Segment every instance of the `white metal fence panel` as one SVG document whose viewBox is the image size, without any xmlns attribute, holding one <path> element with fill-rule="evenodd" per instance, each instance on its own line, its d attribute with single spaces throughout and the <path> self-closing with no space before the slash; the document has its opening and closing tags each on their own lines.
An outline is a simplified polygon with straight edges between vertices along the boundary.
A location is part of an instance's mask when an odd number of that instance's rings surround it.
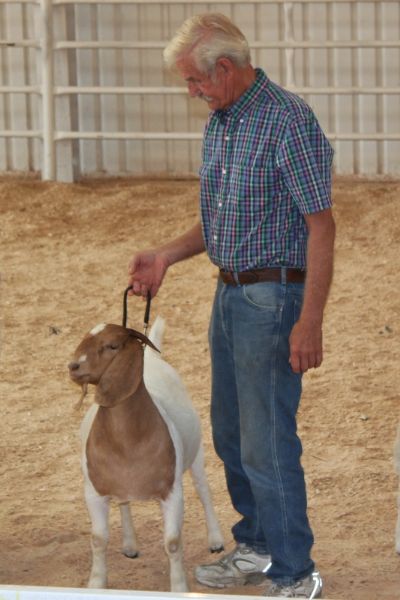
<svg viewBox="0 0 400 600">
<path fill-rule="evenodd" d="M 189 99 L 181 81 L 166 73 L 162 64 L 162 48 L 185 18 L 195 13 L 219 10 L 237 22 L 250 41 L 254 65 L 263 67 L 272 79 L 300 94 L 311 104 L 335 148 L 335 168 L 338 173 L 389 174 L 400 176 L 400 3 L 396 0 L 222 0 L 218 3 L 159 0 L 0 0 L 0 171 L 41 170 L 43 178 L 71 180 L 85 174 L 195 173 L 198 169 L 202 134 L 207 108 L 203 103 Z"/>
</svg>

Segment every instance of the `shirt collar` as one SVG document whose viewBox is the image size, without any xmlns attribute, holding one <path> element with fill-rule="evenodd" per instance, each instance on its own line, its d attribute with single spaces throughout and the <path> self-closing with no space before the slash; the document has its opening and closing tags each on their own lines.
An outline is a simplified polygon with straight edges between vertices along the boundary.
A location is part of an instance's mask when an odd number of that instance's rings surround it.
<svg viewBox="0 0 400 600">
<path fill-rule="evenodd" d="M 256 78 L 252 85 L 239 97 L 237 101 L 228 108 L 223 110 L 218 110 L 214 111 L 214 114 L 222 125 L 229 119 L 235 120 L 239 118 L 265 89 L 269 83 L 269 79 L 263 70 L 259 68 L 255 68 Z"/>
</svg>

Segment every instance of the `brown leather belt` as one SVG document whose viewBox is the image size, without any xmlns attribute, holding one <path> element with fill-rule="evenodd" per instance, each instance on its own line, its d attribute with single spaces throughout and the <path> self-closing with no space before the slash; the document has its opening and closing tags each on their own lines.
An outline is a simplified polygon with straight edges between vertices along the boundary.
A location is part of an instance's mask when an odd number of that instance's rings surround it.
<svg viewBox="0 0 400 600">
<path fill-rule="evenodd" d="M 261 282 L 275 282 L 284 283 L 286 279 L 286 283 L 302 283 L 305 281 L 306 271 L 294 268 L 275 268 L 271 267 L 267 268 L 259 269 L 236 273 L 220 269 L 220 277 L 224 283 L 235 286 L 238 285 L 243 285 Z"/>
</svg>

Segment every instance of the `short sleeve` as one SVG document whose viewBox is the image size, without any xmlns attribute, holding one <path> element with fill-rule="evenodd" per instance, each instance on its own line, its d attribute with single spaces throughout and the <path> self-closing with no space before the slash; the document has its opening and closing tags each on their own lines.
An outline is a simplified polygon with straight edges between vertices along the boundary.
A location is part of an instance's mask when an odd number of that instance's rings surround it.
<svg viewBox="0 0 400 600">
<path fill-rule="evenodd" d="M 279 148 L 277 159 L 278 167 L 282 174 L 283 180 L 299 210 L 303 214 L 309 214 L 327 209 L 332 206 L 331 191 L 331 172 L 333 156 L 333 150 L 314 116 L 313 117 L 308 119 L 296 120 L 289 125 L 285 136 Z"/>
</svg>

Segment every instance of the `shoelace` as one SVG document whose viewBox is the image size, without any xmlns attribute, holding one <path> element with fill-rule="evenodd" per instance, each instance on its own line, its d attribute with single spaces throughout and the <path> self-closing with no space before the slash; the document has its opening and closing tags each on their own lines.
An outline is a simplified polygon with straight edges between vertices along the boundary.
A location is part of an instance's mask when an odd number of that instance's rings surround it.
<svg viewBox="0 0 400 600">
<path fill-rule="evenodd" d="M 227 564 L 237 551 L 237 548 L 232 551 L 217 561 L 217 564 L 223 566 L 226 564 Z"/>
<path fill-rule="evenodd" d="M 230 552 L 223 557 L 217 561 L 217 564 L 223 567 L 224 566 L 230 562 L 233 562 L 232 558 L 233 559 L 237 553 L 238 555 L 243 554 L 248 554 L 253 553 L 251 549 L 245 546 L 241 547 L 242 546 L 239 546 L 235 548 Z"/>
</svg>

